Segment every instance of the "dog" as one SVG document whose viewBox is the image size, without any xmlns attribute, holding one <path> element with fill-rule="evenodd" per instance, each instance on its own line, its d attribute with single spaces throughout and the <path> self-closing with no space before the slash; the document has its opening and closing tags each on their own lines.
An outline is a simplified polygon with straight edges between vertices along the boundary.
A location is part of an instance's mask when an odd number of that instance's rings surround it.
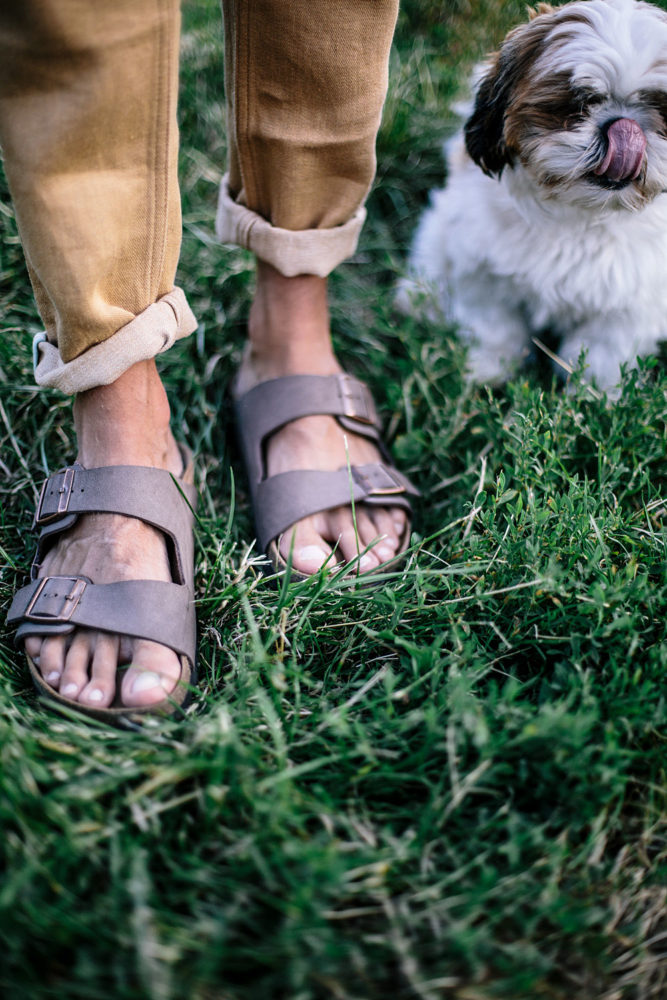
<svg viewBox="0 0 667 1000">
<path fill-rule="evenodd" d="M 499 51 L 479 70 L 472 111 L 461 134 L 445 146 L 450 168 L 445 189 L 436 192 L 418 227 L 409 258 L 407 276 L 398 286 L 397 303 L 404 311 L 414 311 L 426 292 L 469 343 L 468 368 L 473 380 L 497 385 L 513 374 L 529 350 L 531 338 L 546 330 L 560 338 L 559 356 L 573 366 L 585 348 L 589 374 L 608 392 L 619 382 L 621 365 L 654 351 L 667 332 L 667 14 L 653 4 L 639 0 L 574 0 L 559 7 L 541 3 L 530 13 L 530 20 L 509 33 Z"/>
</svg>

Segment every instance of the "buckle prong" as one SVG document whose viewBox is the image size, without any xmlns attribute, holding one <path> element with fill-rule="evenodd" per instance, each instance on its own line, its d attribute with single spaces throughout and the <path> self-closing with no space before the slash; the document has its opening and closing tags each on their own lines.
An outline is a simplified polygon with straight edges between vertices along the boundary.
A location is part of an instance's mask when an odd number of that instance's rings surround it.
<svg viewBox="0 0 667 1000">
<path fill-rule="evenodd" d="M 353 467 L 353 474 L 355 479 L 368 495 L 397 495 L 406 492 L 406 487 L 392 471 L 383 464 L 378 464 L 372 467 L 372 472 L 368 473 L 364 472 L 361 467 Z"/>
<path fill-rule="evenodd" d="M 41 579 L 38 586 L 29 603 L 24 615 L 27 620 L 37 622 L 68 622 L 71 618 L 82 597 L 88 582 L 83 578 L 59 576 L 48 576 Z M 52 599 L 57 598 L 63 602 L 57 613 L 47 612 L 40 612 L 37 606 L 42 599 Z M 45 594 L 45 589 L 47 585 L 59 582 L 69 585 L 65 594 Z"/>
<path fill-rule="evenodd" d="M 40 526 L 50 523 L 67 513 L 71 496 L 75 473 L 74 468 L 70 467 L 49 477 L 43 484 L 35 517 L 35 525 Z M 52 484 L 57 475 L 62 477 L 61 485 L 54 491 L 58 498 L 57 507 L 45 514 L 44 509 L 48 503 L 47 492 L 50 484 Z"/>
<path fill-rule="evenodd" d="M 338 376 L 338 387 L 344 415 L 365 424 L 374 425 L 377 421 L 377 416 L 372 398 L 369 391 L 364 384 L 344 373 Z"/>
</svg>

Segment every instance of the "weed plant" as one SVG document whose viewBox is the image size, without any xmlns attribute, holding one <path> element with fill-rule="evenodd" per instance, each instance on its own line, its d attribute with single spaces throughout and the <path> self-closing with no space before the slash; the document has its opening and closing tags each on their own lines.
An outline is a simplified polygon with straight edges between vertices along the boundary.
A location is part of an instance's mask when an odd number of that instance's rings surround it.
<svg viewBox="0 0 667 1000">
<path fill-rule="evenodd" d="M 217 244 L 213 230 L 217 186 L 225 163 L 221 39 L 213 0 L 186 4 L 181 103 L 184 242 L 179 278 L 201 323 L 198 332 L 160 360 L 173 405 L 175 430 L 199 455 L 198 593 L 201 682 L 187 718 L 123 732 L 65 713 L 56 716 L 39 703 L 7 629 L 0 636 L 0 984 L 6 997 L 153 1000 L 437 1000 L 664 1000 L 666 993 L 667 824 L 665 818 L 666 672 L 665 473 L 667 373 L 655 359 L 626 374 L 620 399 L 610 405 L 575 375 L 566 393 L 547 365 L 536 362 L 498 393 L 462 381 L 463 351 L 453 330 L 396 316 L 390 294 L 427 191 L 444 179 L 440 143 L 456 124 L 449 110 L 472 62 L 523 12 L 520 2 L 407 0 L 401 14 L 379 147 L 379 172 L 359 253 L 333 275 L 331 295 L 335 343 L 348 369 L 371 382 L 399 462 L 422 488 L 409 564 L 369 591 L 337 576 L 290 585 L 264 577 L 230 422 L 226 389 L 240 357 L 254 274 L 249 254 Z M 31 512 L 42 477 L 74 454 L 68 399 L 32 386 L 28 337 L 39 329 L 10 206 L 3 188 L 0 367 L 0 606 L 5 612 L 32 559 Z"/>
</svg>

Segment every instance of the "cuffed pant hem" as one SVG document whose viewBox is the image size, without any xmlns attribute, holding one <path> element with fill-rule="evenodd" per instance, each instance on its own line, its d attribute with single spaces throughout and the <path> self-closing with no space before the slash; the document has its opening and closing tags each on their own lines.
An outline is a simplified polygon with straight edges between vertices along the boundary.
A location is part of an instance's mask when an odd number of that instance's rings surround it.
<svg viewBox="0 0 667 1000">
<path fill-rule="evenodd" d="M 236 202 L 230 194 L 227 174 L 221 181 L 216 224 L 216 233 L 221 242 L 240 246 L 253 252 L 257 258 L 269 263 L 285 276 L 290 277 L 303 274 L 310 274 L 325 277 L 343 261 L 355 252 L 366 215 L 365 207 L 360 206 L 352 217 L 342 225 L 331 228 L 292 231 L 273 226 L 264 218 L 247 207 Z"/>
<path fill-rule="evenodd" d="M 177 340 L 187 336 L 196 330 L 198 324 L 181 289 L 174 288 L 106 340 L 90 348 L 74 359 L 66 363 L 62 361 L 57 346 L 47 341 L 43 334 L 35 338 L 35 379 L 38 385 L 59 389 L 68 394 L 76 394 L 98 386 L 112 384 L 133 365 L 165 352 Z"/>
</svg>

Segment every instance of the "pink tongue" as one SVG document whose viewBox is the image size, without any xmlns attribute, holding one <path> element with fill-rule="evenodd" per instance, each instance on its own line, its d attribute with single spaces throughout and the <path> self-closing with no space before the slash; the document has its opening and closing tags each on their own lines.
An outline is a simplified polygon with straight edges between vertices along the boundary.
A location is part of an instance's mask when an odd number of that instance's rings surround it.
<svg viewBox="0 0 667 1000">
<path fill-rule="evenodd" d="M 626 118 L 620 118 L 611 123 L 607 131 L 607 138 L 608 146 L 604 160 L 595 170 L 595 175 L 604 176 L 614 182 L 637 179 L 642 167 L 646 146 L 646 138 L 640 126 L 636 121 Z"/>
</svg>

